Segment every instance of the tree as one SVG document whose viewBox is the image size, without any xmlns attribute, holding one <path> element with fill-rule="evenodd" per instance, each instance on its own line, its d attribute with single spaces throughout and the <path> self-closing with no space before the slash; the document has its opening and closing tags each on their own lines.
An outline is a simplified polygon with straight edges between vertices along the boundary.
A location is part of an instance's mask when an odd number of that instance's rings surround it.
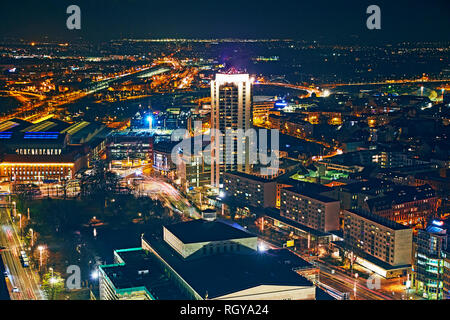
<svg viewBox="0 0 450 320">
<path fill-rule="evenodd" d="M 61 181 L 61 185 L 63 193 L 63 197 L 65 201 L 67 197 L 67 191 L 68 185 L 67 180 L 66 178 L 62 178 Z"/>
<path fill-rule="evenodd" d="M 105 206 L 107 198 L 113 195 L 117 194 L 120 178 L 118 175 L 113 172 L 107 170 L 105 166 L 105 161 L 98 160 L 93 163 L 93 167 L 91 173 L 83 175 L 80 180 L 81 197 L 89 197 L 98 200 L 98 201 L 102 207 L 102 212 L 104 213 Z"/>
<path fill-rule="evenodd" d="M 50 300 L 56 300 L 61 292 L 64 290 L 64 280 L 60 275 L 58 272 L 52 272 L 54 271 L 44 274 L 42 284 L 42 289 L 46 295 L 47 299 Z"/>
</svg>

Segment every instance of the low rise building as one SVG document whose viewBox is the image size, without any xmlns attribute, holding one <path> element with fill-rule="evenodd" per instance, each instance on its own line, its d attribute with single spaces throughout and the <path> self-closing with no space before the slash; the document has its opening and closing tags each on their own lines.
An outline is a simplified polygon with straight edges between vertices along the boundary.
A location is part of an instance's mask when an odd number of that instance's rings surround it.
<svg viewBox="0 0 450 320">
<path fill-rule="evenodd" d="M 51 119 L 33 124 L 22 120 L 13 119 L 0 123 L 0 145 L 2 149 L 0 156 L 0 180 L 18 183 L 41 183 L 47 181 L 54 181 L 72 179 L 79 170 L 90 166 L 91 162 L 102 156 L 106 146 L 105 140 L 110 131 L 102 124 L 87 122 L 81 122 L 70 124 L 59 120 Z"/>
<path fill-rule="evenodd" d="M 335 187 L 328 195 L 334 199 L 338 199 L 341 204 L 341 209 L 349 210 L 353 210 L 364 207 L 364 203 L 368 200 L 374 198 L 382 196 L 394 190 L 394 183 L 389 181 L 378 179 L 369 179 L 371 180 L 359 181 L 353 181 L 347 184 Z"/>
<path fill-rule="evenodd" d="M 2 180 L 17 183 L 22 183 L 29 182 L 38 183 L 47 180 L 51 180 L 72 179 L 79 170 L 87 166 L 87 158 L 82 148 L 68 145 L 68 135 L 55 132 L 16 132 L 8 134 L 4 133 L 0 135 L 0 140 L 3 140 L 6 151 L 0 157 L 0 176 Z"/>
<path fill-rule="evenodd" d="M 394 190 L 380 197 L 369 199 L 363 204 L 363 209 L 377 215 L 396 222 L 413 226 L 418 224 L 420 225 L 424 225 L 426 221 L 432 217 L 436 216 L 437 210 L 437 198 L 434 190 L 429 185 L 425 184 L 417 187 L 409 186 L 401 186 L 394 188 Z"/>
<path fill-rule="evenodd" d="M 153 145 L 155 138 L 153 133 L 148 130 L 131 129 L 112 133 L 108 138 L 108 160 L 110 160 L 113 166 L 125 166 L 138 165 L 152 163 L 153 159 Z"/>
<path fill-rule="evenodd" d="M 251 252 L 257 250 L 257 237 L 242 229 L 234 227 L 222 222 L 216 221 L 197 220 L 187 221 L 163 227 L 163 240 L 167 243 L 184 259 L 188 258 L 190 259 L 205 256 L 209 256 L 218 253 L 234 252 L 245 253 Z"/>
<path fill-rule="evenodd" d="M 208 160 L 209 156 L 209 152 L 203 152 L 207 146 L 208 142 L 198 144 L 197 146 L 199 150 L 196 150 L 195 139 L 190 139 L 191 146 L 190 150 L 180 150 L 177 156 L 179 157 L 176 166 L 176 174 L 180 184 L 186 192 L 193 189 L 205 186 L 210 185 L 211 181 L 211 167 Z M 182 144 L 189 144 L 189 141 L 186 141 Z"/>
<path fill-rule="evenodd" d="M 412 262 L 412 256 L 413 230 L 410 228 L 377 215 L 372 214 L 368 212 L 353 210 L 345 210 L 343 214 L 344 218 L 343 235 L 343 242 L 334 243 L 346 252 L 351 252 L 357 256 L 355 262 L 377 273 L 386 278 L 405 275 L 409 272 Z"/>
<path fill-rule="evenodd" d="M 330 191 L 331 188 L 311 183 L 298 183 L 295 186 L 286 188 L 281 190 L 281 194 L 280 215 L 300 223 L 317 230 L 326 232 L 339 229 L 339 219 L 340 205 L 339 201 L 331 198 L 322 194 Z"/>
<path fill-rule="evenodd" d="M 447 246 L 447 250 L 446 248 L 443 252 L 444 262 L 443 283 L 444 299 L 450 299 L 450 249 L 448 245 Z"/>
<path fill-rule="evenodd" d="M 225 172 L 223 175 L 224 188 L 223 190 L 225 198 L 230 198 L 238 204 L 255 207 L 276 207 L 276 181 L 267 179 L 254 175 L 247 174 L 242 172 L 233 171 L 231 172 Z"/>
<path fill-rule="evenodd" d="M 282 128 L 282 132 L 292 136 L 294 136 L 302 138 L 306 138 L 312 136 L 313 132 L 313 125 L 309 122 L 303 120 L 296 117 L 289 117 L 291 118 L 284 123 L 284 127 Z"/>
<path fill-rule="evenodd" d="M 189 298 L 173 284 L 164 272 L 157 257 L 142 248 L 130 248 L 132 249 L 114 250 L 114 263 L 106 265 L 99 266 L 99 296 L 100 300 L 184 300 Z"/>
<path fill-rule="evenodd" d="M 157 234 L 142 237 L 142 248 L 115 251 L 115 264 L 100 267 L 100 298 L 105 300 L 120 299 L 173 299 L 196 300 L 210 299 L 217 300 L 276 300 L 280 299 L 311 300 L 316 299 L 316 288 L 312 282 L 298 273 L 302 273 L 313 280 L 315 273 L 313 266 L 298 256 L 284 249 L 261 251 L 256 250 L 257 238 L 238 226 L 220 221 L 195 220 L 164 227 L 162 238 Z"/>
<path fill-rule="evenodd" d="M 178 142 L 162 141 L 153 145 L 153 168 L 159 175 L 170 177 L 168 178 L 174 179 L 176 175 L 176 165 L 172 158 L 172 152 L 175 147 L 178 143 Z"/>
<path fill-rule="evenodd" d="M 447 253 L 448 247 L 450 225 L 447 221 L 433 220 L 426 228 L 418 231 L 417 238 L 417 247 L 415 255 L 414 272 L 414 278 L 413 282 L 417 293 L 427 299 L 434 300 L 440 300 L 448 298 L 448 280 L 449 276 L 448 259 Z"/>
</svg>

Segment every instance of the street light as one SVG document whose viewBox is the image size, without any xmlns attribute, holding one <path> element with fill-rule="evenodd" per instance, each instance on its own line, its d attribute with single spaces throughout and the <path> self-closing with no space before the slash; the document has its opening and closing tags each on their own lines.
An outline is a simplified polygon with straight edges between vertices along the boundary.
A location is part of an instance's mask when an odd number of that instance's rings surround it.
<svg viewBox="0 0 450 320">
<path fill-rule="evenodd" d="M 30 229 L 31 235 L 31 247 L 33 247 L 34 243 L 34 231 L 31 227 Z"/>
<path fill-rule="evenodd" d="M 22 215 L 21 213 L 17 214 L 19 215 L 19 225 L 20 237 L 22 237 L 22 218 L 21 220 Z"/>
<path fill-rule="evenodd" d="M 99 272 L 96 270 L 91 273 L 91 277 L 93 280 L 97 280 L 99 276 Z"/>
<path fill-rule="evenodd" d="M 43 248 L 45 247 L 41 245 L 37 247 L 39 248 L 38 249 L 40 254 L 40 258 L 39 258 L 40 260 L 39 271 L 42 266 L 42 253 L 45 248 Z"/>
</svg>

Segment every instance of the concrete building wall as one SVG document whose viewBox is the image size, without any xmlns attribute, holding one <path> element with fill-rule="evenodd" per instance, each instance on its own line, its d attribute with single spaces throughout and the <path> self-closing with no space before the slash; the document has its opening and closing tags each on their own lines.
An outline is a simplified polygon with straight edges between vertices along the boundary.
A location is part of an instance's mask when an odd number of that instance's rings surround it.
<svg viewBox="0 0 450 320">
<path fill-rule="evenodd" d="M 325 232 L 331 231 L 339 229 L 339 223 L 340 203 L 338 200 L 330 202 L 325 202 L 288 190 L 283 189 L 281 192 L 281 196 L 280 211 L 281 215 L 293 220 L 301 223 L 311 228 Z"/>
<path fill-rule="evenodd" d="M 270 183 L 264 184 L 264 207 L 275 207 L 276 205 L 277 194 L 276 189 L 276 182 L 272 182 Z"/>
<path fill-rule="evenodd" d="M 163 238 L 166 243 L 167 243 L 176 251 L 182 256 L 185 257 L 184 254 L 185 250 L 184 245 L 184 243 L 180 240 L 167 229 L 168 228 L 163 227 Z"/>
<path fill-rule="evenodd" d="M 255 207 L 275 207 L 277 194 L 276 189 L 277 185 L 275 181 L 261 181 L 258 176 L 253 179 L 243 176 L 231 173 L 224 173 L 224 190 L 227 196 L 234 198 L 238 202 Z"/>
<path fill-rule="evenodd" d="M 163 240 L 167 243 L 184 258 L 194 258 L 217 253 L 234 252 L 244 253 L 257 250 L 257 237 L 234 239 L 223 241 L 213 241 L 190 243 L 184 243 L 168 230 L 164 226 L 163 231 Z"/>
<path fill-rule="evenodd" d="M 340 207 L 340 203 L 341 202 L 337 201 L 335 202 L 331 202 L 326 204 L 325 207 L 325 230 L 323 231 L 330 231 L 339 230 L 339 219 Z"/>
<path fill-rule="evenodd" d="M 189 257 L 190 258 L 202 257 L 205 256 L 220 253 L 224 253 L 228 252 L 239 253 L 245 254 L 257 250 L 257 237 L 252 238 L 235 239 L 224 241 L 213 241 L 184 244 L 183 257 L 185 258 Z"/>
<path fill-rule="evenodd" d="M 412 252 L 413 230 L 411 229 L 407 229 L 403 230 L 396 230 L 394 238 L 394 265 L 404 265 L 413 263 L 412 258 Z"/>
<path fill-rule="evenodd" d="M 315 297 L 316 288 L 312 285 L 307 287 L 297 286 L 264 285 L 259 286 L 240 291 L 234 292 L 230 294 L 214 298 L 214 300 L 315 300 L 316 296 Z"/>
</svg>

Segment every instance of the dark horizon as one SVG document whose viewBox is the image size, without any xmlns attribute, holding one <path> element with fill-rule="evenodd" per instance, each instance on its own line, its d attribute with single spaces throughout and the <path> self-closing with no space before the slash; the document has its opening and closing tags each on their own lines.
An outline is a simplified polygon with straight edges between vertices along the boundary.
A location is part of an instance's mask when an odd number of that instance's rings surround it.
<svg viewBox="0 0 450 320">
<path fill-rule="evenodd" d="M 154 3 L 144 0 L 108 1 L 104 0 L 92 1 L 51 1 L 39 2 L 27 0 L 18 2 L 0 3 L 0 37 L 20 37 L 28 40 L 61 39 L 69 41 L 81 37 L 88 40 L 101 41 L 125 38 L 177 38 L 200 39 L 234 38 L 245 39 L 266 39 L 270 38 L 328 42 L 329 43 L 352 43 L 364 45 L 391 42 L 427 42 L 450 41 L 450 2 L 443 0 L 431 0 L 426 2 L 398 0 L 394 3 L 385 0 L 375 1 L 355 1 L 349 0 L 337 2 L 326 0 L 312 2 L 282 0 L 275 2 L 266 0 L 242 2 L 233 0 L 226 2 L 197 1 L 186 3 Z M 73 3 L 81 7 L 81 30 L 67 30 L 66 25 L 66 8 Z M 381 30 L 368 30 L 366 26 L 367 17 L 366 8 L 374 3 L 381 8 Z"/>
</svg>

